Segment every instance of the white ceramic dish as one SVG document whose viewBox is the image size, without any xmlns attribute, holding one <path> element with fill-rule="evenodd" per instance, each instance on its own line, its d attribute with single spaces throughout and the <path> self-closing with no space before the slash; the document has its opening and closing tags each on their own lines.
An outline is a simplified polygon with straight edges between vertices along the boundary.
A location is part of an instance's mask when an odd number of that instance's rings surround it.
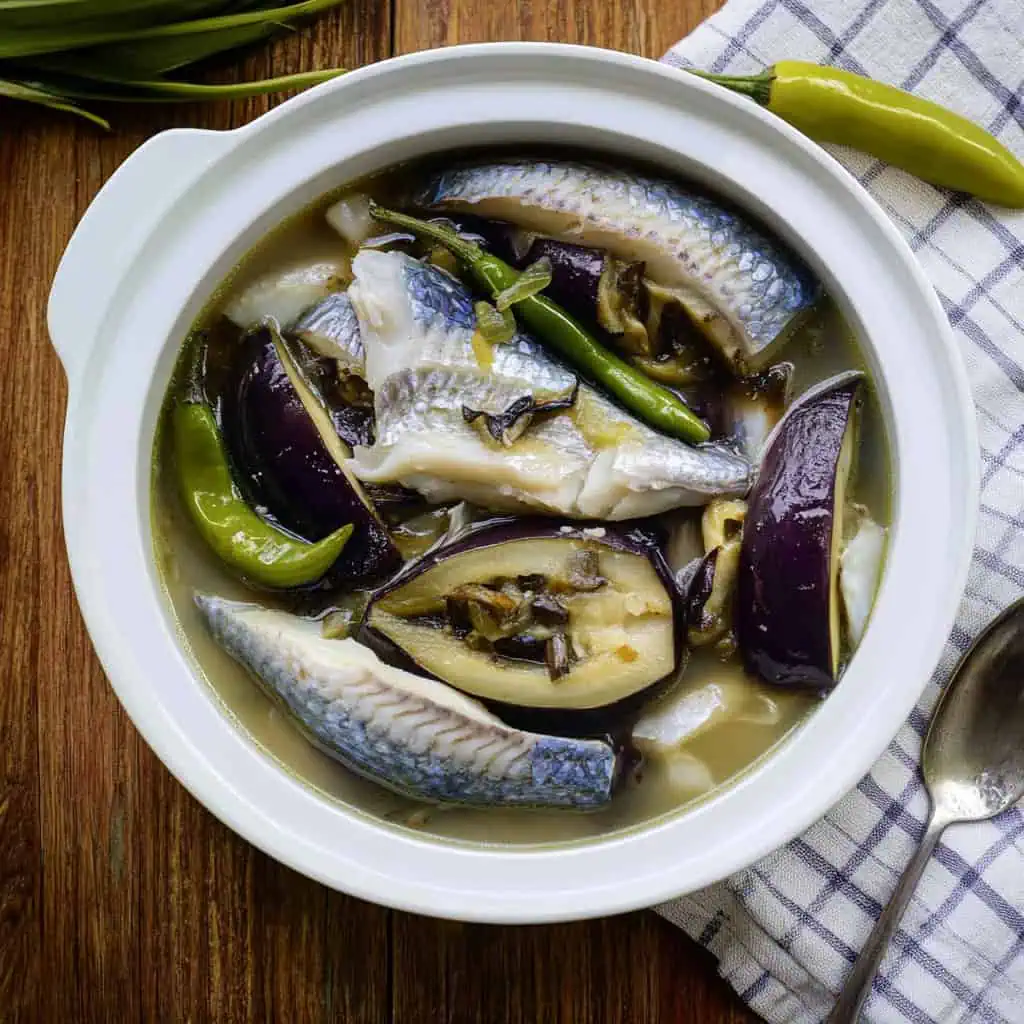
<svg viewBox="0 0 1024 1024">
<path fill-rule="evenodd" d="M 940 306 L 906 245 L 865 191 L 829 156 L 778 120 L 744 100 L 653 62 L 608 51 L 541 44 L 491 44 L 423 53 L 371 66 L 291 100 L 248 126 L 229 133 L 174 131 L 159 135 L 140 148 L 103 187 L 68 245 L 49 298 L 49 331 L 69 376 L 63 495 L 66 536 L 77 593 L 95 646 L 118 696 L 148 743 L 190 791 L 227 824 L 274 857 L 331 886 L 388 905 L 435 915 L 481 921 L 534 922 L 595 916 L 645 906 L 724 878 L 801 832 L 859 780 L 896 732 L 937 662 L 964 584 L 973 539 L 978 483 L 974 412 L 959 357 Z M 159 587 L 150 533 L 150 473 L 155 422 L 179 342 L 219 281 L 267 229 L 339 183 L 421 154 L 489 142 L 563 142 L 641 157 L 711 185 L 761 216 L 803 253 L 825 281 L 864 341 L 890 437 L 894 474 L 893 530 L 887 567 L 871 625 L 839 688 L 775 755 L 733 787 L 665 822 L 600 841 L 515 849 L 449 843 L 396 830 L 326 799 L 285 773 L 232 724 L 185 657 Z"/>
</svg>

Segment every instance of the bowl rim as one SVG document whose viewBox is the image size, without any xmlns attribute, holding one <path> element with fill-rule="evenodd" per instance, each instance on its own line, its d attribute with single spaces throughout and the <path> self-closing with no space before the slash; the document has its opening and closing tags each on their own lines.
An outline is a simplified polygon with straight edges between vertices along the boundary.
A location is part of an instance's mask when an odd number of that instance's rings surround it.
<svg viewBox="0 0 1024 1024">
<path fill-rule="evenodd" d="M 815 144 L 755 105 L 671 67 L 642 58 L 594 48 L 545 43 L 489 43 L 454 47 L 393 58 L 358 70 L 290 100 L 250 124 L 227 133 L 177 132 L 176 137 L 217 135 L 209 160 L 186 184 L 194 198 L 248 142 L 292 123 L 293 136 L 327 100 L 379 89 L 378 104 L 400 104 L 389 77 L 443 90 L 445 77 L 464 79 L 467 73 L 507 75 L 503 89 L 552 84 L 571 92 L 605 88 L 583 80 L 601 69 L 662 102 L 668 86 L 676 106 L 712 109 L 778 146 L 771 159 L 799 159 L 800 174 L 818 175 L 818 184 L 879 240 L 879 254 L 893 261 L 914 293 L 905 298 L 929 322 L 937 377 L 929 384 L 923 372 L 918 402 L 942 408 L 959 433 L 950 437 L 951 506 L 932 534 L 952 522 L 954 535 L 938 575 L 943 593 L 923 592 L 930 611 L 929 635 L 918 643 L 907 681 L 883 694 L 874 684 L 871 705 L 862 705 L 845 680 L 811 721 L 815 723 L 829 706 L 863 712 L 844 736 L 832 725 L 834 750 L 857 755 L 779 800 L 777 814 L 736 826 L 730 840 L 711 854 L 680 856 L 679 867 L 615 878 L 625 857 L 649 852 L 658 834 L 663 863 L 665 836 L 685 822 L 703 822 L 733 794 L 740 794 L 794 746 L 795 736 L 758 772 L 679 818 L 579 848 L 512 848 L 463 850 L 369 826 L 344 809 L 328 805 L 237 734 L 217 767 L 159 701 L 171 699 L 167 688 L 180 681 L 184 658 L 178 645 L 179 662 L 152 670 L 166 680 L 159 694 L 138 680 L 146 659 L 145 644 L 118 621 L 116 613 L 133 614 L 118 594 L 115 579 L 134 589 L 145 583 L 138 569 L 153 558 L 145 525 L 127 530 L 127 549 L 119 559 L 109 525 L 98 523 L 101 510 L 127 513 L 126 494 L 146 503 L 139 490 L 140 465 L 105 469 L 120 476 L 110 488 L 90 488 L 88 471 L 107 464 L 92 439 L 117 428 L 117 416 L 96 405 L 116 375 L 133 364 L 150 384 L 146 396 L 132 395 L 132 409 L 150 404 L 161 372 L 167 372 L 167 337 L 146 375 L 145 351 L 130 357 L 111 346 L 132 318 L 128 268 L 96 321 L 111 328 L 107 341 L 82 356 L 69 354 L 63 323 L 77 293 L 66 282 L 89 253 L 88 212 L 61 265 L 51 297 L 51 335 L 68 368 L 70 389 L 64 453 L 64 520 L 73 580 L 91 637 L 117 695 L 148 744 L 194 796 L 233 829 L 278 860 L 333 887 L 399 909 L 466 920 L 517 923 L 568 920 L 636 909 L 699 888 L 746 866 L 803 831 L 858 781 L 888 744 L 923 689 L 944 645 L 964 586 L 972 548 L 978 489 L 976 423 L 966 376 L 952 332 L 927 279 L 897 229 L 849 173 Z M 375 863 L 336 860 L 326 867 L 325 849 L 283 819 L 289 798 L 303 805 L 318 798 L 340 835 L 406 864 L 426 858 L 433 866 L 417 880 L 376 868 Z M 244 794 L 229 774 L 233 756 L 250 763 L 262 758 L 280 778 L 278 804 L 270 813 L 254 783 Z M 895 419 L 890 445 L 920 456 L 925 452 L 918 426 Z M 898 640 L 898 629 L 874 630 L 863 642 L 878 650 Z M 117 205 L 120 170 L 93 205 Z M 180 199 L 179 192 L 159 212 L 165 221 Z M 891 560 L 878 602 L 885 598 L 895 564 Z M 504 872 L 510 875 L 510 893 L 497 891 Z M 428 849 L 453 862 L 442 868 Z M 894 465 L 899 478 L 916 468 Z M 593 854 L 599 850 L 604 861 L 598 871 Z M 904 514 L 894 506 L 894 527 Z M 195 688 L 204 686 L 188 667 Z M 154 625 L 139 620 L 141 633 Z M 895 382 L 880 374 L 887 390 Z"/>
</svg>

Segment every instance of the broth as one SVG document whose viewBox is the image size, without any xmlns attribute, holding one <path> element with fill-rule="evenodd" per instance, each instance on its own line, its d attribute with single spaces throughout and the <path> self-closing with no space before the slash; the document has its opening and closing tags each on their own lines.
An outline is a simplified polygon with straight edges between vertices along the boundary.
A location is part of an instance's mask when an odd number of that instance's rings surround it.
<svg viewBox="0 0 1024 1024">
<path fill-rule="evenodd" d="M 411 827 L 441 840 L 523 844 L 585 840 L 632 828 L 686 808 L 729 785 L 771 753 L 819 703 L 815 694 L 760 682 L 746 672 L 738 654 L 705 647 L 693 650 L 681 683 L 664 701 L 685 694 L 736 694 L 745 711 L 715 715 L 682 746 L 683 756 L 648 753 L 607 807 L 583 813 L 561 809 L 489 808 L 461 806 L 433 807 L 395 793 L 352 772 L 312 744 L 297 723 L 248 671 L 231 658 L 211 637 L 192 598 L 196 590 L 308 614 L 316 603 L 318 615 L 332 604 L 328 593 L 314 599 L 253 591 L 225 567 L 196 531 L 180 498 L 172 470 L 175 457 L 166 421 L 175 400 L 171 389 L 158 432 L 153 468 L 153 523 L 157 564 L 183 641 L 224 710 L 257 745 L 287 771 L 328 798 L 402 828 Z M 210 330 L 208 361 L 213 384 L 237 348 L 238 332 L 224 327 L 224 305 L 261 276 L 319 260 L 335 262 L 347 273 L 355 251 L 325 222 L 324 211 L 345 194 L 368 191 L 384 203 L 402 192 L 405 184 L 423 174 L 423 165 L 412 164 L 325 196 L 270 234 L 242 262 L 218 290 L 195 326 Z M 791 367 L 790 403 L 814 385 L 845 369 L 867 370 L 852 333 L 831 300 L 825 296 L 779 355 Z M 869 508 L 874 521 L 887 526 L 890 476 L 884 426 L 871 383 L 863 389 L 856 469 L 848 496 Z"/>
</svg>

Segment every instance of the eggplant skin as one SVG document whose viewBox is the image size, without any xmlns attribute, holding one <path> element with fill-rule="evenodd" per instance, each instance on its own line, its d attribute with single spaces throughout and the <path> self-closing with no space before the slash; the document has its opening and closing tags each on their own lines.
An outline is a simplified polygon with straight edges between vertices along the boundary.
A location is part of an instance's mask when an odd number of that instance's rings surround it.
<svg viewBox="0 0 1024 1024">
<path fill-rule="evenodd" d="M 715 547 L 707 553 L 701 560 L 692 578 L 686 596 L 686 616 L 688 625 L 697 628 L 701 627 L 704 616 L 704 610 L 713 590 L 719 548 Z"/>
<path fill-rule="evenodd" d="M 548 259 L 551 265 L 552 277 L 543 294 L 584 323 L 603 331 L 608 329 L 601 321 L 601 293 L 603 276 L 612 270 L 612 257 L 604 250 L 537 235 L 507 222 L 463 214 L 441 218 L 454 226 L 462 234 L 481 243 L 490 252 L 521 270 L 542 259 Z M 634 275 L 633 294 L 625 296 L 624 278 L 614 278 L 619 297 L 633 300 L 628 311 L 641 319 L 646 295 L 640 285 L 643 263 L 628 264 Z"/>
<path fill-rule="evenodd" d="M 480 244 L 499 258 L 520 269 L 525 266 L 526 255 L 532 243 L 534 236 L 513 224 L 504 221 L 478 217 L 471 214 L 447 215 L 438 218 L 434 218 L 454 226 L 459 233 Z"/>
<path fill-rule="evenodd" d="M 507 702 L 488 700 L 480 701 L 486 708 L 511 727 L 528 732 L 541 732 L 572 738 L 607 738 L 618 750 L 627 741 L 632 722 L 638 717 L 644 707 L 664 694 L 680 679 L 689 656 L 688 650 L 684 649 L 680 653 L 675 672 L 640 691 L 622 699 L 599 707 L 575 710 L 518 706 Z"/>
<path fill-rule="evenodd" d="M 747 669 L 769 683 L 812 688 L 826 693 L 836 685 L 830 621 L 831 579 L 837 479 L 844 440 L 857 405 L 862 379 L 861 374 L 844 374 L 793 405 L 769 440 L 759 477 L 748 500 L 737 581 L 736 636 Z"/>
<path fill-rule="evenodd" d="M 410 565 L 374 593 L 355 636 L 358 641 L 371 649 L 387 663 L 432 678 L 438 678 L 420 666 L 401 647 L 369 623 L 375 603 L 397 588 L 451 557 L 483 547 L 498 546 L 509 542 L 534 539 L 594 537 L 589 531 L 598 530 L 600 543 L 610 548 L 646 557 L 669 597 L 673 611 L 673 643 L 675 662 L 672 671 L 635 692 L 606 704 L 582 708 L 534 706 L 523 706 L 474 694 L 475 698 L 513 727 L 532 730 L 542 729 L 558 735 L 582 737 L 616 735 L 644 704 L 680 679 L 687 659 L 685 635 L 686 621 L 684 598 L 665 559 L 656 537 L 640 528 L 617 529 L 604 523 L 565 523 L 532 517 L 531 518 L 490 520 L 468 529 L 452 542 L 427 554 L 419 561 Z"/>
<path fill-rule="evenodd" d="M 264 506 L 278 523 L 306 540 L 317 541 L 348 522 L 354 525 L 353 535 L 324 582 L 331 584 L 379 578 L 395 571 L 401 564 L 400 554 L 384 528 L 332 456 L 283 365 L 269 330 L 261 329 L 251 333 L 242 345 L 236 386 L 222 404 L 221 419 L 236 473 L 251 499 Z"/>
<path fill-rule="evenodd" d="M 530 248 L 525 263 L 529 264 L 544 258 L 550 260 L 552 267 L 552 282 L 545 290 L 546 295 L 573 315 L 587 323 L 596 323 L 599 298 L 600 280 L 608 259 L 607 254 L 600 250 L 539 237 Z"/>
</svg>

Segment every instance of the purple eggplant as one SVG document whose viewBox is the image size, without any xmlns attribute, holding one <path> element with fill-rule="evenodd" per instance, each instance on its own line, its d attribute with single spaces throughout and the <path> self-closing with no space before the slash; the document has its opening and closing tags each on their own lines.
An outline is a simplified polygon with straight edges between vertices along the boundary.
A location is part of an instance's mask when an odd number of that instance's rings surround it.
<svg viewBox="0 0 1024 1024">
<path fill-rule="evenodd" d="M 700 531 L 704 553 L 692 572 L 686 590 L 687 638 L 692 647 L 718 644 L 720 649 L 734 650 L 736 644 L 732 634 L 738 565 L 741 547 L 743 526 L 747 512 L 747 502 L 734 499 L 716 499 L 706 506 L 701 518 Z"/>
<path fill-rule="evenodd" d="M 710 616 L 705 612 L 713 593 L 719 548 L 714 548 L 701 559 L 692 576 L 686 595 L 686 615 L 688 626 L 688 640 L 693 643 L 694 633 L 701 637 L 707 628 Z"/>
<path fill-rule="evenodd" d="M 279 338 L 268 326 L 253 331 L 243 343 L 236 388 L 222 403 L 222 421 L 236 470 L 244 478 L 251 496 L 283 526 L 309 541 L 316 541 L 347 522 L 354 525 L 353 535 L 328 577 L 335 582 L 375 579 L 395 571 L 402 562 L 398 551 L 358 483 L 342 466 L 350 451 L 337 432 L 330 415 L 303 382 Z"/>
<path fill-rule="evenodd" d="M 639 262 L 626 263 L 616 259 L 605 251 L 538 236 L 530 247 L 521 265 L 526 266 L 546 257 L 551 262 L 552 279 L 544 294 L 583 322 L 595 324 L 612 337 L 617 347 L 632 354 L 647 355 L 652 351 L 645 324 L 647 301 L 643 280 L 644 264 Z"/>
<path fill-rule="evenodd" d="M 749 498 L 737 579 L 736 634 L 746 668 L 770 683 L 812 687 L 827 692 L 839 679 L 841 653 L 838 572 L 847 484 L 856 455 L 858 413 L 863 375 L 851 371 L 823 383 L 793 404 L 767 442 L 761 472 Z"/>
<path fill-rule="evenodd" d="M 338 376 L 336 360 L 332 357 L 324 357 L 300 338 L 293 339 L 287 334 L 282 334 L 274 342 L 283 348 L 295 371 L 292 376 L 301 380 L 305 388 L 328 415 L 336 433 L 348 449 L 360 445 L 369 446 L 374 443 L 374 417 L 372 405 L 372 394 L 361 379 L 346 373 Z"/>
<path fill-rule="evenodd" d="M 713 644 L 726 644 L 730 650 L 735 648 L 730 635 L 733 625 L 737 575 L 740 547 L 740 540 L 736 539 L 711 550 L 700 563 L 690 585 L 687 595 L 687 639 L 692 646 L 697 647 Z"/>
<path fill-rule="evenodd" d="M 435 221 L 454 227 L 459 234 L 490 251 L 495 255 L 514 266 L 521 267 L 526 266 L 526 257 L 536 235 L 508 222 L 484 218 L 468 214 L 431 218 Z"/>
<path fill-rule="evenodd" d="M 428 554 L 374 594 L 357 637 L 387 659 L 439 679 L 521 720 L 538 724 L 555 716 L 576 718 L 598 709 L 617 708 L 677 677 L 683 656 L 684 618 L 682 599 L 659 549 L 637 532 L 527 519 L 472 528 L 454 542 Z M 587 729 L 598 729 L 598 717 L 590 715 Z"/>
<path fill-rule="evenodd" d="M 552 278 L 544 293 L 563 308 L 585 323 L 602 328 L 623 351 L 643 356 L 652 354 L 645 322 L 647 311 L 647 293 L 643 278 L 644 263 L 620 261 L 603 250 L 536 235 L 512 224 L 473 216 L 462 215 L 443 219 L 459 232 L 521 270 L 545 257 L 551 262 Z"/>
</svg>

